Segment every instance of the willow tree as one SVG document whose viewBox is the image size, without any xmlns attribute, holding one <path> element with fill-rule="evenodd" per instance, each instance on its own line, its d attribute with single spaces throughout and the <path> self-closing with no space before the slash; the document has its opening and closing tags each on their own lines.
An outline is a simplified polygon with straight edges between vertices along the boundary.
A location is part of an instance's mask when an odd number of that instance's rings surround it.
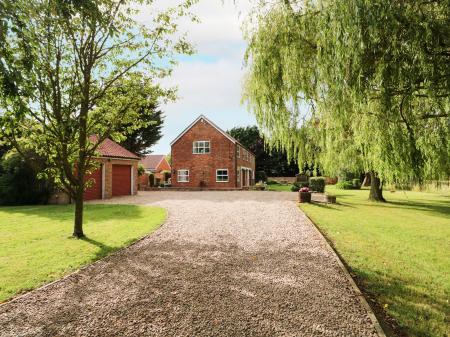
<svg viewBox="0 0 450 337">
<path fill-rule="evenodd" d="M 244 100 L 255 114 L 259 125 L 272 146 L 283 148 L 301 164 L 313 156 L 328 173 L 338 173 L 343 165 L 355 169 L 363 169 L 372 175 L 371 199 L 382 200 L 381 181 L 407 183 L 448 177 L 450 170 L 450 10 L 449 0 L 424 1 L 356 0 L 341 1 L 337 0 L 309 1 L 280 0 L 273 2 L 260 1 L 244 28 L 248 44 L 246 57 L 248 73 L 244 89 Z"/>
<path fill-rule="evenodd" d="M 180 0 L 178 5 L 150 13 L 145 23 L 136 22 L 138 9 L 156 2 L 151 0 L 70 0 L 66 1 L 48 0 L 4 0 L 0 5 L 0 93 L 1 133 L 21 153 L 31 148 L 47 160 L 47 174 L 52 176 L 70 195 L 75 201 L 74 237 L 83 237 L 83 194 L 87 184 L 86 174 L 96 168 L 95 159 L 97 148 L 108 136 L 121 141 L 125 129 L 129 132 L 145 123 L 139 111 L 147 97 L 137 94 L 139 90 L 129 90 L 123 96 L 117 88 L 126 83 L 127 87 L 152 86 L 155 81 L 170 74 L 170 67 L 177 53 L 191 53 L 191 47 L 177 31 L 177 20 L 185 15 L 190 16 L 189 9 L 193 0 Z M 162 98 L 173 95 L 172 91 L 159 90 L 159 94 Z"/>
</svg>

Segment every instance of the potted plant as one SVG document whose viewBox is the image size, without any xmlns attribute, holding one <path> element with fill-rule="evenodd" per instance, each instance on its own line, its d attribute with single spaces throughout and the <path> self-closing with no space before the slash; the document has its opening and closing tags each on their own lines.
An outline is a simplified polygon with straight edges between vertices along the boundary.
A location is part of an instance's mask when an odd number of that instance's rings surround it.
<svg viewBox="0 0 450 337">
<path fill-rule="evenodd" d="M 302 187 L 299 191 L 299 202 L 302 203 L 310 203 L 311 201 L 311 192 L 309 188 L 307 187 Z"/>
</svg>

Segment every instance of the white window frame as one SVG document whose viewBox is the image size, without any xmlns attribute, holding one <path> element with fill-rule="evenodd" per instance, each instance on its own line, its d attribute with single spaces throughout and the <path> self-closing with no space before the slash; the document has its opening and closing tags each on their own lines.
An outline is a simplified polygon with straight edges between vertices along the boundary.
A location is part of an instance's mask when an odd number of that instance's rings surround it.
<svg viewBox="0 0 450 337">
<path fill-rule="evenodd" d="M 240 158 L 240 147 L 241 146 L 237 145 L 237 158 Z"/>
<path fill-rule="evenodd" d="M 190 174 L 190 173 L 188 169 L 181 169 L 179 170 L 177 170 L 177 182 L 182 183 L 184 183 L 189 182 Z M 180 180 L 180 176 L 184 177 L 188 180 Z M 188 173 L 186 174 L 180 175 L 180 172 L 183 171 Z"/>
<path fill-rule="evenodd" d="M 199 141 L 194 141 L 193 144 L 192 153 L 195 154 L 210 154 L 211 152 L 211 145 L 209 140 L 201 140 Z M 202 148 L 204 152 L 195 152 Z M 200 143 L 204 143 L 203 144 L 202 146 L 197 145 Z M 206 149 L 208 149 L 208 152 L 206 152 Z M 205 145 L 207 144 L 208 146 Z"/>
<path fill-rule="evenodd" d="M 216 182 L 221 183 L 228 183 L 229 181 L 229 172 L 228 168 L 223 168 L 219 169 L 216 169 Z M 226 171 L 226 176 L 226 180 L 218 180 L 219 175 L 218 174 L 219 171 Z M 222 175 L 219 176 L 224 177 L 225 177 L 225 175 L 220 174 Z"/>
<path fill-rule="evenodd" d="M 237 173 L 236 171 L 237 175 L 237 183 L 240 183 L 241 179 L 241 167 L 237 167 Z"/>
</svg>

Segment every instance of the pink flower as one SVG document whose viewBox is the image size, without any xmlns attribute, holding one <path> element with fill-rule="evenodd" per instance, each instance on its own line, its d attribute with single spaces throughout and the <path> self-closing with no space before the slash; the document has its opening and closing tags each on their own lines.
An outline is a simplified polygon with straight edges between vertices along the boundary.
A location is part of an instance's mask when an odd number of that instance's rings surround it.
<svg viewBox="0 0 450 337">
<path fill-rule="evenodd" d="M 310 192 L 309 188 L 307 187 L 302 187 L 300 190 L 300 192 Z"/>
</svg>

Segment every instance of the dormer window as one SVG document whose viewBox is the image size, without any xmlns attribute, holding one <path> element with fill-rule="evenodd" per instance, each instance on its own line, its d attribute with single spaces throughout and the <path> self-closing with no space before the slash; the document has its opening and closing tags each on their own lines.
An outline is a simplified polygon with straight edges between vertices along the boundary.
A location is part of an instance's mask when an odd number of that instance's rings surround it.
<svg viewBox="0 0 450 337">
<path fill-rule="evenodd" d="M 209 154 L 210 152 L 210 141 L 194 141 L 193 144 L 193 154 Z"/>
</svg>

